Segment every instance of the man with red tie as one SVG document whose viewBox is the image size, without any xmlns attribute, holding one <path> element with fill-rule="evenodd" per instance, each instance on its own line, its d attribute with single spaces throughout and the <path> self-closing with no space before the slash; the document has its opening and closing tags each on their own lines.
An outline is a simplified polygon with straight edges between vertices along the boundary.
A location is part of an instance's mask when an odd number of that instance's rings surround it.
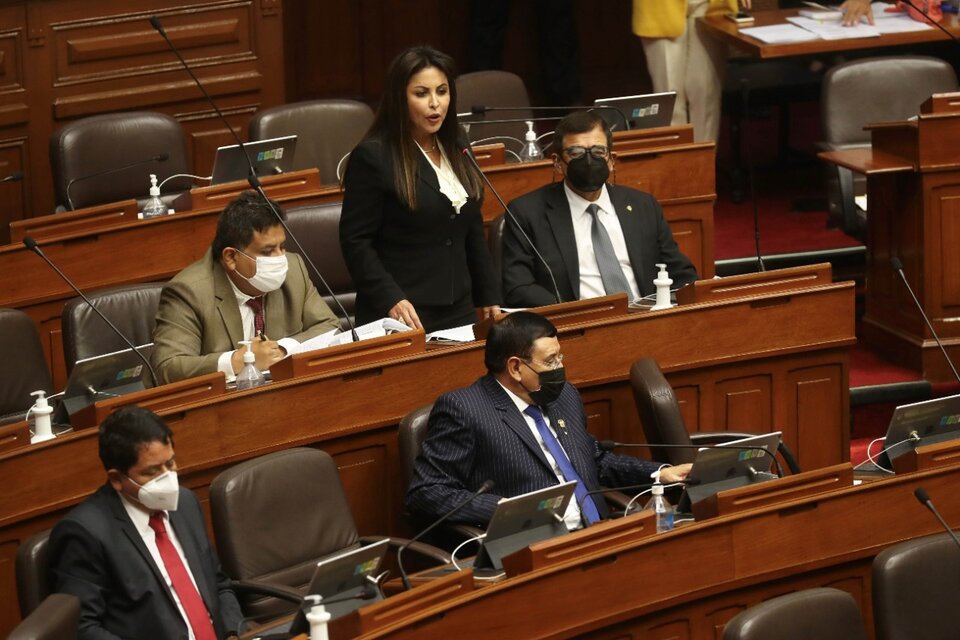
<svg viewBox="0 0 960 640">
<path fill-rule="evenodd" d="M 311 281 L 302 257 L 286 251 L 285 229 L 267 203 L 254 192 L 245 192 L 229 204 L 220 215 L 211 248 L 200 260 L 182 270 L 163 289 L 157 314 L 152 363 L 161 382 L 166 383 L 218 371 L 230 378 L 242 369 L 242 350 L 237 347 L 240 341 L 251 340 L 258 370 L 263 371 L 285 356 L 291 345 L 284 345 L 287 338 L 300 342 L 340 327 L 339 321 L 323 300 Z M 283 210 L 273 203 L 282 216 Z"/>
<path fill-rule="evenodd" d="M 212 640 L 236 636 L 242 619 L 240 607 L 207 537 L 203 514 L 196 495 L 178 485 L 171 429 L 157 416 L 142 408 L 129 405 L 110 415 L 99 427 L 99 453 L 108 481 L 54 526 L 50 539 L 51 570 L 55 591 L 76 596 L 82 604 L 78 638 L 82 640 L 105 640 L 114 638 Z"/>
</svg>

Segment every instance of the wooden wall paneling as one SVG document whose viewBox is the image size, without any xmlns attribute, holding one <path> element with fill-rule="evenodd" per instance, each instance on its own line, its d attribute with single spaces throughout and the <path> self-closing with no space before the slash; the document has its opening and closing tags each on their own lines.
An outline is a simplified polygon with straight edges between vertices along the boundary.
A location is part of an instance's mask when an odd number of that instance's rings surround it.
<svg viewBox="0 0 960 640">
<path fill-rule="evenodd" d="M 27 196 L 32 179 L 29 135 L 31 80 L 26 72 L 28 39 L 26 28 L 26 11 L 23 5 L 0 6 L 0 179 L 17 171 L 24 172 L 24 180 L 0 184 L 0 243 L 9 242 L 9 233 L 6 221 L 21 219 L 27 208 Z"/>
<path fill-rule="evenodd" d="M 715 425 L 718 430 L 765 433 L 774 430 L 771 412 L 772 408 L 773 383 L 772 374 L 757 374 L 748 374 L 719 380 L 713 385 Z"/>
<path fill-rule="evenodd" d="M 830 364 L 815 364 L 808 367 L 798 367 L 787 372 L 784 380 L 787 387 L 783 392 L 793 397 L 792 401 L 781 406 L 789 413 L 777 415 L 774 428 L 779 429 L 781 424 L 786 427 L 784 439 L 795 455 L 804 459 L 808 469 L 821 467 L 826 460 L 835 460 L 838 454 L 841 460 L 849 460 L 849 405 L 831 386 L 835 387 L 838 381 L 848 379 L 848 374 L 844 365 Z M 840 441 L 824 436 L 828 433 L 839 433 L 842 437 Z"/>
</svg>

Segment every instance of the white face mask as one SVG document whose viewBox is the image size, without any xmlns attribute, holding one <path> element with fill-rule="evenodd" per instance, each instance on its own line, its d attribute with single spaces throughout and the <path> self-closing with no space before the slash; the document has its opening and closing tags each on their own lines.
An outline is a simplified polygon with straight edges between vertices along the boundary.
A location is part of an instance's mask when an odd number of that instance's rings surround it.
<svg viewBox="0 0 960 640">
<path fill-rule="evenodd" d="M 159 475 L 143 485 L 139 485 L 131 479 L 133 483 L 139 487 L 137 499 L 146 508 L 153 511 L 175 511 L 178 505 L 179 491 L 178 477 L 176 471 L 171 470 Z"/>
<path fill-rule="evenodd" d="M 251 285 L 259 291 L 265 294 L 279 289 L 284 282 L 288 271 L 288 263 L 286 254 L 278 256 L 259 256 L 255 257 L 256 265 L 256 274 L 248 279 L 237 271 L 237 274 L 244 278 Z M 238 252 L 249 258 L 254 258 L 238 250 Z"/>
</svg>

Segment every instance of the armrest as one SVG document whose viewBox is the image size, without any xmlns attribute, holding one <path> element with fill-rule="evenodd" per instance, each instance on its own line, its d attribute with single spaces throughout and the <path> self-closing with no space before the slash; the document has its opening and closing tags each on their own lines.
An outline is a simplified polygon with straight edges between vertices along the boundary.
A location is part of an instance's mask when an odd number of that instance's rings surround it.
<svg viewBox="0 0 960 640">
<path fill-rule="evenodd" d="M 270 584 L 252 580 L 231 580 L 231 587 L 235 593 L 246 595 L 256 595 L 272 597 L 294 603 L 299 605 L 303 600 L 304 594 L 292 588 L 280 585 Z"/>
<path fill-rule="evenodd" d="M 362 536 L 359 541 L 364 544 L 369 544 L 383 540 L 387 540 L 390 547 L 395 550 L 406 544 L 410 543 L 408 547 L 406 548 L 410 551 L 415 552 L 421 556 L 432 560 L 439 564 L 449 564 L 451 561 L 450 555 L 444 551 L 434 546 L 417 541 L 411 543 L 409 539 L 389 536 Z"/>
</svg>

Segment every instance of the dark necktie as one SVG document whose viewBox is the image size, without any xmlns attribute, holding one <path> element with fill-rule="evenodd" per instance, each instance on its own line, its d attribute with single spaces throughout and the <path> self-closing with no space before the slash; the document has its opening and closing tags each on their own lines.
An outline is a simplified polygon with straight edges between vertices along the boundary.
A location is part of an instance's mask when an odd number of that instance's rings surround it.
<svg viewBox="0 0 960 640">
<path fill-rule="evenodd" d="M 150 516 L 149 525 L 154 531 L 156 535 L 156 543 L 162 560 L 173 587 L 187 617 L 187 621 L 197 640 L 217 640 L 217 636 L 210 618 L 209 613 L 182 560 L 167 533 L 162 513 L 157 512 Z"/>
<path fill-rule="evenodd" d="M 575 490 L 575 495 L 587 524 L 591 524 L 600 520 L 600 515 L 592 497 L 587 495 L 588 491 L 581 478 L 573 466 L 559 442 L 547 425 L 539 408 L 531 405 L 523 412 L 533 419 L 537 429 L 547 448 L 559 467 L 562 475 L 566 481 L 576 481 Z"/>
<path fill-rule="evenodd" d="M 262 295 L 261 297 L 251 298 L 246 303 L 254 312 L 254 338 L 264 332 L 265 325 L 264 312 L 263 305 L 264 303 Z"/>
<path fill-rule="evenodd" d="M 591 238 L 604 289 L 608 295 L 625 292 L 630 296 L 630 288 L 616 255 L 609 236 L 602 223 L 598 220 L 599 208 L 597 204 L 590 204 L 585 211 L 592 217 Z"/>
</svg>

